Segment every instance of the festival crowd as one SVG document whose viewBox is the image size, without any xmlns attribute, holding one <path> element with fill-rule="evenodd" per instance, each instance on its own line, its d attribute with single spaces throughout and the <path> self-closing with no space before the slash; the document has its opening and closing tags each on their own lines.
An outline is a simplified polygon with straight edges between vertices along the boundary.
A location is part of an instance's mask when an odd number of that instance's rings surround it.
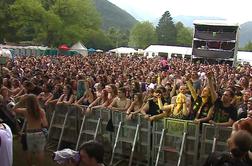
<svg viewBox="0 0 252 166">
<path fill-rule="evenodd" d="M 134 118 L 133 114 L 141 114 L 146 120 L 153 121 L 166 117 L 178 119 L 191 120 L 198 124 L 207 123 L 215 125 L 234 128 L 233 138 L 229 140 L 235 140 L 237 136 L 236 132 L 243 130 L 249 133 L 237 134 L 251 141 L 252 129 L 252 67 L 248 65 L 240 65 L 233 67 L 227 64 L 212 64 L 194 63 L 190 60 L 177 58 L 173 58 L 169 60 L 159 57 L 148 59 L 142 56 L 116 56 L 103 54 L 95 55 L 85 57 L 79 56 L 63 56 L 17 57 L 13 60 L 9 60 L 5 67 L 2 70 L 2 83 L 0 91 L 0 102 L 1 106 L 0 117 L 3 121 L 11 117 L 23 116 L 27 119 L 26 132 L 26 141 L 28 153 L 27 158 L 28 164 L 32 166 L 31 159 L 32 153 L 36 152 L 37 161 L 43 161 L 44 152 L 43 152 L 46 141 L 42 129 L 48 127 L 48 123 L 45 108 L 50 104 L 74 104 L 78 106 L 86 106 L 87 109 L 83 109 L 82 114 L 88 114 L 98 108 L 108 108 L 114 111 L 120 111 L 125 112 L 128 120 Z M 248 143 L 244 153 L 239 153 L 239 157 L 245 158 L 242 162 L 247 162 L 251 165 L 252 155 L 249 151 L 252 145 Z"/>
</svg>

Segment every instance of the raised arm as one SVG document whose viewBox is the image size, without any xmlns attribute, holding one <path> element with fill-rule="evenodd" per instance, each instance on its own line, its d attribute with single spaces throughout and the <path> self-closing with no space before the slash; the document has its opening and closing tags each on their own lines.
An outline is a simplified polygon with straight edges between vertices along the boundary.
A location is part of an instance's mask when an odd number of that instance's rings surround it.
<svg viewBox="0 0 252 166">
<path fill-rule="evenodd" d="M 170 94 L 171 99 L 174 95 L 175 97 L 176 89 L 176 79 L 174 79 L 174 84 L 171 92 L 170 93 Z"/>
<path fill-rule="evenodd" d="M 196 101 L 198 96 L 195 89 L 194 88 L 191 82 L 192 81 L 187 80 L 189 81 L 186 81 L 186 84 L 189 89 L 194 100 L 195 101 Z"/>
<path fill-rule="evenodd" d="M 213 72 L 208 72 L 207 74 L 208 82 L 208 86 L 210 90 L 211 98 L 212 103 L 213 103 L 217 100 L 218 96 L 214 87 Z"/>
</svg>

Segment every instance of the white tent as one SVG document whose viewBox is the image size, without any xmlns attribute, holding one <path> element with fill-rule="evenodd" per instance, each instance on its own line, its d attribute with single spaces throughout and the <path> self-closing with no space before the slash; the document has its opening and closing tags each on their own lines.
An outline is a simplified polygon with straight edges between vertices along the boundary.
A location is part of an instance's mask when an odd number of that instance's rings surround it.
<svg viewBox="0 0 252 166">
<path fill-rule="evenodd" d="M 112 52 L 118 54 L 124 54 L 128 55 L 133 54 L 138 52 L 135 50 L 136 49 L 125 47 L 118 47 L 120 48 L 116 48 L 109 51 L 110 52 Z"/>
<path fill-rule="evenodd" d="M 99 49 L 97 49 L 96 52 L 101 53 L 103 53 L 103 50 Z"/>
<path fill-rule="evenodd" d="M 10 50 L 6 49 L 0 49 L 0 56 L 11 58 L 12 58 L 12 54 L 11 54 Z"/>
<path fill-rule="evenodd" d="M 156 56 L 160 53 L 166 53 L 168 54 L 168 58 L 171 58 L 171 55 L 174 54 L 181 54 L 183 58 L 186 55 L 191 55 L 192 53 L 192 48 L 190 47 L 185 47 L 173 46 L 157 45 L 150 45 L 149 47 L 144 50 L 144 55 L 149 57 L 150 58 L 154 56 Z"/>
<path fill-rule="evenodd" d="M 71 50 L 78 51 L 81 55 L 86 56 L 88 55 L 88 51 L 86 47 L 80 42 L 78 42 L 72 46 L 71 49 Z"/>
<path fill-rule="evenodd" d="M 244 62 L 249 62 L 251 66 L 252 64 L 252 52 L 242 51 L 238 51 L 237 54 L 237 61 Z"/>
</svg>

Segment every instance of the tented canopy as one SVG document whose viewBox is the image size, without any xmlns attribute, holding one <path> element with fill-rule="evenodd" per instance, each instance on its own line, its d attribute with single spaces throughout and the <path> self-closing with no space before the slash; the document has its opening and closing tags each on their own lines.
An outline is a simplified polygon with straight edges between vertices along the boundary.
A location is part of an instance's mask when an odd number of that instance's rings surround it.
<svg viewBox="0 0 252 166">
<path fill-rule="evenodd" d="M 133 54 L 138 52 L 135 50 L 136 49 L 125 47 L 118 47 L 120 48 L 116 48 L 109 51 L 109 52 L 113 52 L 119 54 Z"/>
<path fill-rule="evenodd" d="M 0 63 L 1 65 L 5 65 L 7 63 L 7 59 L 10 58 L 12 58 L 12 54 L 11 54 L 10 50 L 6 49 L 0 49 Z"/>
<path fill-rule="evenodd" d="M 98 52 L 102 53 L 104 51 L 100 49 L 97 49 L 96 52 Z"/>
<path fill-rule="evenodd" d="M 93 48 L 89 48 L 88 51 L 89 52 L 94 53 L 92 52 L 96 52 L 97 51 Z"/>
<path fill-rule="evenodd" d="M 86 56 L 88 55 L 88 51 L 86 47 L 80 42 L 78 42 L 72 46 L 71 49 L 71 50 L 78 51 L 81 55 Z"/>
<path fill-rule="evenodd" d="M 59 50 L 67 51 L 71 49 L 65 44 L 63 44 L 59 46 Z"/>
<path fill-rule="evenodd" d="M 11 58 L 12 58 L 12 55 L 10 50 L 6 49 L 0 49 L 0 56 Z"/>
<path fill-rule="evenodd" d="M 252 64 L 252 52 L 240 51 L 238 51 L 237 54 L 237 60 L 241 62 L 249 62 L 251 66 Z"/>
<path fill-rule="evenodd" d="M 190 47 L 185 47 L 173 46 L 157 45 L 150 45 L 149 47 L 144 50 L 144 54 L 146 57 L 148 53 L 148 57 L 149 57 L 153 55 L 157 56 L 160 53 L 167 53 L 169 58 L 171 57 L 171 54 L 181 54 L 183 56 L 187 55 L 191 55 L 192 53 L 192 48 Z"/>
</svg>

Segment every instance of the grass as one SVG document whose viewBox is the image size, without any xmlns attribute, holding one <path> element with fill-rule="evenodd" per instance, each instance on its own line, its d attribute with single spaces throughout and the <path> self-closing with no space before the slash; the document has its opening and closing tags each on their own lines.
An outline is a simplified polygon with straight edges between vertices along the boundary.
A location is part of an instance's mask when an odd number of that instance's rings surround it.
<svg viewBox="0 0 252 166">
<path fill-rule="evenodd" d="M 13 140 L 13 166 L 24 166 L 28 165 L 26 163 L 24 151 L 22 150 L 22 146 L 20 142 L 20 138 L 19 137 L 15 137 Z M 52 153 L 48 152 L 46 152 L 44 164 L 42 165 L 49 166 L 54 166 L 59 165 L 57 164 L 53 161 L 51 155 L 52 157 Z"/>
</svg>

